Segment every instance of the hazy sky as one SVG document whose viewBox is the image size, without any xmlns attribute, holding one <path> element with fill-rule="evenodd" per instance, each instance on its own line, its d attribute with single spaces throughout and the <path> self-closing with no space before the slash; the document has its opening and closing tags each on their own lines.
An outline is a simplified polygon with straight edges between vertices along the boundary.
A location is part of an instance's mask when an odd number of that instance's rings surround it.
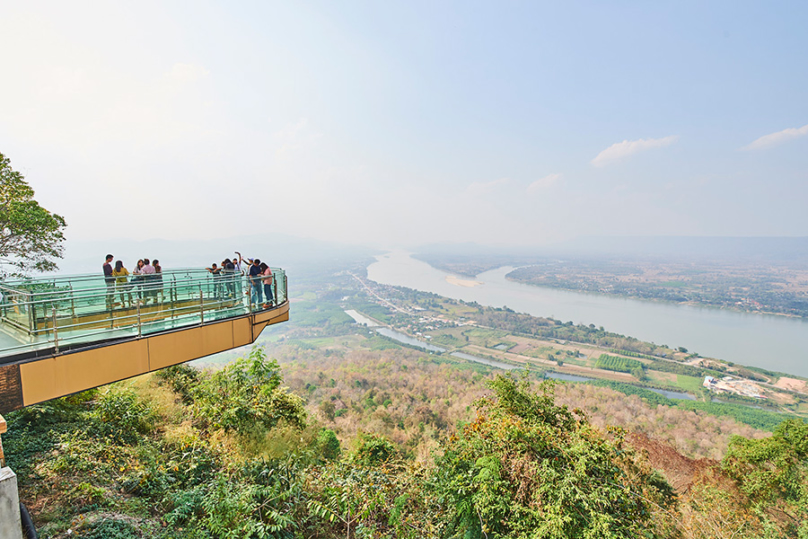
<svg viewBox="0 0 808 539">
<path fill-rule="evenodd" d="M 3 2 L 0 8 L 0 149 L 25 176 L 46 208 L 66 216 L 70 240 L 227 237 L 262 230 L 329 240 L 393 245 L 448 241 L 539 244 L 579 235 L 808 235 L 808 39 L 806 2 L 343 2 Z"/>
</svg>

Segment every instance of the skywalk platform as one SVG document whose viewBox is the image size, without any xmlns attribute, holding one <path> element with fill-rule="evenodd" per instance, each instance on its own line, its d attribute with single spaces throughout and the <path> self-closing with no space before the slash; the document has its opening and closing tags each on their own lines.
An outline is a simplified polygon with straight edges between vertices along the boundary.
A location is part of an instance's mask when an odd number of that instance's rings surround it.
<svg viewBox="0 0 808 539">
<path fill-rule="evenodd" d="M 273 268 L 273 303 L 256 304 L 248 292 L 251 287 L 246 277 L 236 273 L 215 276 L 204 270 L 190 269 L 164 271 L 159 278 L 134 279 L 109 285 L 101 275 L 75 275 L 0 282 L 0 414 L 26 406 L 110 383 L 252 343 L 266 326 L 288 320 L 289 310 L 287 279 L 283 269 Z"/>
</svg>

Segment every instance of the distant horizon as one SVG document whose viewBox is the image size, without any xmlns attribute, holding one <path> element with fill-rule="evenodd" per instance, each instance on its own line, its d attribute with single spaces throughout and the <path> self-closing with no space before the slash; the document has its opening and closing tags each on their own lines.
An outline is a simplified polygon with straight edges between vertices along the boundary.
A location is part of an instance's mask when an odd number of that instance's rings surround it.
<svg viewBox="0 0 808 539">
<path fill-rule="evenodd" d="M 615 247 L 654 247 L 654 242 L 663 247 L 671 242 L 689 242 L 696 247 L 717 242 L 726 247 L 740 247 L 747 243 L 759 246 L 761 242 L 771 247 L 801 245 L 808 256 L 808 236 L 604 236 L 581 236 L 550 244 L 536 245 L 513 245 L 487 244 L 476 242 L 437 242 L 412 245 L 378 245 L 330 241 L 284 234 L 276 235 L 247 234 L 221 238 L 178 240 L 160 238 L 137 240 L 131 238 L 74 240 L 66 242 L 66 254 L 70 255 L 71 246 L 79 256 L 89 256 L 88 249 L 96 251 L 139 248 L 152 249 L 163 243 L 163 249 L 180 247 L 182 253 L 197 253 L 196 248 L 210 244 L 211 250 L 217 252 L 244 249 L 244 255 L 253 250 L 301 251 L 316 257 L 317 246 L 328 247 L 329 251 L 345 249 L 356 252 L 366 251 L 381 252 L 400 250 L 416 253 L 444 251 L 467 254 L 474 253 L 523 254 L 527 251 L 542 252 L 552 252 L 557 249 L 574 250 L 589 250 L 594 254 L 601 254 L 603 250 Z"/>
</svg>

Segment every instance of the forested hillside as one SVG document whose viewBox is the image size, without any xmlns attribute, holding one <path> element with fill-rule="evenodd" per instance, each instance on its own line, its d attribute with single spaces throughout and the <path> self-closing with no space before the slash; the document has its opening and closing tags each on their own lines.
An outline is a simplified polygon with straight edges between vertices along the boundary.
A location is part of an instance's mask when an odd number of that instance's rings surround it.
<svg viewBox="0 0 808 539">
<path fill-rule="evenodd" d="M 5 448 L 20 479 L 21 493 L 44 537 L 132 538 L 139 537 L 637 537 L 751 537 L 768 529 L 772 537 L 794 537 L 807 514 L 805 490 L 808 426 L 798 421 L 783 422 L 773 436 L 754 441 L 763 434 L 733 421 L 644 403 L 641 399 L 590 385 L 540 384 L 530 378 L 497 376 L 480 369 L 454 365 L 411 350 L 355 351 L 302 350 L 278 344 L 279 365 L 260 348 L 221 369 L 202 371 L 185 366 L 12 413 Z M 723 460 L 695 461 L 680 455 L 671 469 L 648 453 L 648 437 L 670 441 L 692 457 L 725 455 Z M 648 435 L 640 438 L 613 424 Z"/>
</svg>

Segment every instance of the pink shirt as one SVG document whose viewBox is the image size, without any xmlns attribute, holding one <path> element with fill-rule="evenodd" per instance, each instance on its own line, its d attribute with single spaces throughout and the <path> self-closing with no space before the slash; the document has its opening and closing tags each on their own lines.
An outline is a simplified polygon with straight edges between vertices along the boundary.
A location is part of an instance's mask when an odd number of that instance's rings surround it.
<svg viewBox="0 0 808 539">
<path fill-rule="evenodd" d="M 263 284 L 267 285 L 271 285 L 272 283 L 272 272 L 270 268 L 269 267 L 261 274 L 268 277 L 263 280 Z"/>
</svg>

